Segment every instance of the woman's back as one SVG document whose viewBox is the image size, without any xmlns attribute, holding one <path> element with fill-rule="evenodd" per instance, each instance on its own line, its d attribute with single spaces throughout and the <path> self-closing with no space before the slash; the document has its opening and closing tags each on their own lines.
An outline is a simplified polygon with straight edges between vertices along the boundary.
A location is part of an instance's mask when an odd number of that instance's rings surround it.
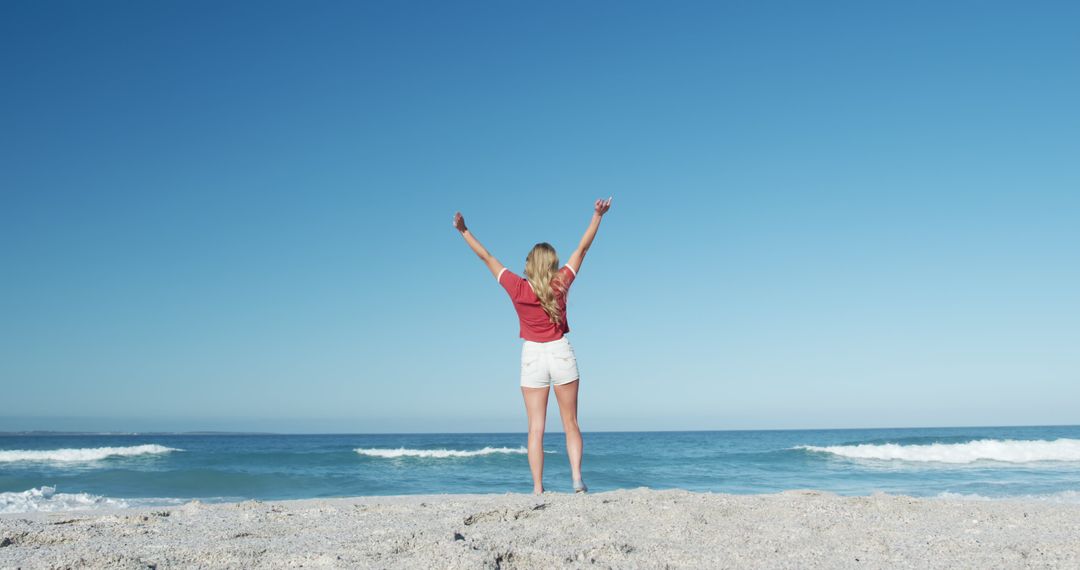
<svg viewBox="0 0 1080 570">
<path fill-rule="evenodd" d="M 547 342 L 559 339 L 570 330 L 567 322 L 566 303 L 569 288 L 576 276 L 575 270 L 568 263 L 560 269 L 552 280 L 551 284 L 560 317 L 558 325 L 554 323 L 542 305 L 541 301 L 528 280 L 503 267 L 498 276 L 499 283 L 507 292 L 513 303 L 519 319 L 519 336 L 525 340 L 536 342 Z"/>
</svg>

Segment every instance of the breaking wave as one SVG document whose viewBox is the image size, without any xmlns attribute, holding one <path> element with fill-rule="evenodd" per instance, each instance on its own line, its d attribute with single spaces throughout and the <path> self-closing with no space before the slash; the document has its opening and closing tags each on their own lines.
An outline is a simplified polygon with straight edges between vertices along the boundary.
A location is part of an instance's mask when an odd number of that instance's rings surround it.
<svg viewBox="0 0 1080 570">
<path fill-rule="evenodd" d="M 827 446 L 799 446 L 795 448 L 847 458 L 918 462 L 932 462 L 956 464 L 965 464 L 980 461 L 992 461 L 1010 463 L 1023 463 L 1047 461 L 1080 462 L 1080 440 L 1063 438 L 1055 440 L 1003 440 L 989 439 L 953 444 L 938 443 L 921 445 L 881 444 L 870 444 Z"/>
<path fill-rule="evenodd" d="M 15 462 L 84 462 L 97 461 L 112 457 L 130 457 L 134 456 L 163 454 L 182 450 L 154 444 L 123 447 L 80 448 L 43 450 L 0 450 L 0 463 Z"/>
<path fill-rule="evenodd" d="M 44 486 L 21 492 L 0 492 L 0 514 L 17 513 L 112 509 L 146 506 L 170 506 L 184 503 L 185 499 L 119 499 L 84 493 L 57 493 L 55 487 Z"/>
<path fill-rule="evenodd" d="M 396 458 L 407 457 L 432 458 L 470 457 L 497 454 L 527 454 L 527 449 L 523 447 L 514 448 L 502 447 L 485 447 L 478 450 L 427 449 L 418 449 L 400 448 L 396 449 L 360 448 L 355 449 L 356 453 L 365 456 L 385 458 Z"/>
</svg>

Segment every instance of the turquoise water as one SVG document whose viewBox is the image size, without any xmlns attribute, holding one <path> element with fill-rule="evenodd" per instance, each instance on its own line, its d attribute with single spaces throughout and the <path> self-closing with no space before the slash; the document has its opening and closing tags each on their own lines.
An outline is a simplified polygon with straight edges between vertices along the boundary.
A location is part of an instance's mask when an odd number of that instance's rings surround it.
<svg viewBox="0 0 1080 570">
<path fill-rule="evenodd" d="M 523 434 L 289 435 L 87 434 L 83 435 L 0 435 L 0 512 L 175 503 L 195 498 L 207 501 L 433 493 L 527 493 L 531 488 Z M 768 493 L 797 488 L 814 488 L 852 496 L 881 492 L 931 497 L 959 495 L 976 499 L 1031 498 L 1080 503 L 1080 426 L 1062 427 L 999 427 L 919 429 L 585 433 L 584 477 L 593 491 L 642 487 L 733 493 Z M 552 491 L 570 491 L 570 478 L 561 433 L 547 436 L 545 482 Z"/>
</svg>

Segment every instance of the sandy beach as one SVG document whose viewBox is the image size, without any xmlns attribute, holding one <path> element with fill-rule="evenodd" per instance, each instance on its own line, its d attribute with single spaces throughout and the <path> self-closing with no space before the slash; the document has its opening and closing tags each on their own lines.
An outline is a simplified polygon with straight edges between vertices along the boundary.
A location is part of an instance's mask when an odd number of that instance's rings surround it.
<svg viewBox="0 0 1080 570">
<path fill-rule="evenodd" d="M 175 508 L 5 515 L 0 518 L 0 568 L 106 567 L 119 568 L 230 567 L 426 568 L 539 568 L 592 566 L 610 568 L 1061 568 L 1080 567 L 1080 506 L 1039 502 L 921 499 L 899 496 L 844 497 L 812 491 L 747 496 L 638 489 L 579 495 L 437 495 L 211 504 L 192 502 Z"/>
</svg>

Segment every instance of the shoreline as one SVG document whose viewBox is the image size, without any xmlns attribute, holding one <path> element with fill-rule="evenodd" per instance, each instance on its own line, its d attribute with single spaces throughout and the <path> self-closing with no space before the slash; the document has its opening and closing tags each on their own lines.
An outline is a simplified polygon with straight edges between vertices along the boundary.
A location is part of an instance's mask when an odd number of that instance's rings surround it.
<svg viewBox="0 0 1080 570">
<path fill-rule="evenodd" d="M 361 495 L 334 497 L 317 497 L 286 499 L 230 498 L 224 501 L 211 498 L 167 498 L 168 504 L 149 505 L 139 504 L 122 507 L 111 506 L 54 510 L 0 513 L 0 521 L 18 519 L 45 521 L 53 517 L 80 517 L 111 516 L 180 509 L 190 506 L 201 508 L 234 507 L 263 504 L 302 508 L 314 506 L 332 506 L 336 503 L 357 504 L 361 503 L 394 504 L 415 501 L 425 502 L 488 499 L 495 498 L 526 497 L 534 499 L 563 496 L 581 496 L 572 492 L 547 491 L 541 496 L 508 491 L 485 493 L 430 493 L 383 495 Z M 919 496 L 889 493 L 880 491 L 869 494 L 845 495 L 826 490 L 802 488 L 766 493 L 730 493 L 706 491 L 694 491 L 678 488 L 657 489 L 646 487 L 587 492 L 584 496 L 594 496 L 615 493 L 685 493 L 689 495 L 739 498 L 770 497 L 793 495 L 825 496 L 843 500 L 856 499 L 891 498 L 930 502 L 990 504 L 1055 505 L 1080 509 L 1080 502 L 1060 501 L 1030 495 L 991 497 L 947 493 L 943 495 Z M 109 498 L 113 500 L 154 500 L 151 498 Z"/>
<path fill-rule="evenodd" d="M 173 507 L 136 507 L 102 510 L 0 514 L 0 567 L 108 566 L 121 568 L 318 566 L 335 568 L 402 567 L 480 568 L 619 567 L 937 567 L 1080 566 L 1080 505 L 1024 500 L 981 500 L 909 497 L 900 495 L 843 496 L 804 489 L 764 495 L 734 495 L 640 488 L 579 495 L 560 493 L 532 494 L 404 495 L 212 503 L 191 502 Z"/>
</svg>

